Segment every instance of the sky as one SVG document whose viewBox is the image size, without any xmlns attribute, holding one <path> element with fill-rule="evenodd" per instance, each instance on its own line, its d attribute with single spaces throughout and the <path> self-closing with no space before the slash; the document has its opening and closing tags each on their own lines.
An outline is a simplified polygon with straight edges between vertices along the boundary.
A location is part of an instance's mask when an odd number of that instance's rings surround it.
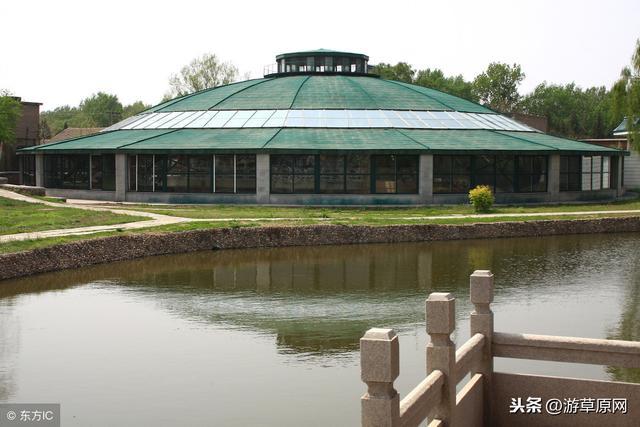
<svg viewBox="0 0 640 427">
<path fill-rule="evenodd" d="M 0 89 L 7 89 L 24 100 L 43 103 L 42 110 L 49 110 L 62 105 L 78 105 L 83 98 L 100 91 L 116 94 L 125 105 L 139 100 L 156 105 L 168 90 L 168 78 L 194 58 L 211 52 L 255 78 L 262 77 L 264 66 L 275 62 L 275 54 L 320 48 L 364 53 L 370 56 L 370 64 L 407 62 L 417 69 L 440 68 L 448 75 L 461 74 L 470 81 L 494 61 L 520 64 L 527 75 L 519 91 L 527 94 L 543 81 L 560 84 L 573 82 L 582 87 L 611 86 L 630 60 L 636 40 L 640 37 L 640 0 L 580 1 L 569 0 L 501 1 L 494 0 L 412 1 L 278 1 L 112 0 L 108 1 L 74 0 L 36 1 L 4 0 L 0 6 Z"/>
</svg>

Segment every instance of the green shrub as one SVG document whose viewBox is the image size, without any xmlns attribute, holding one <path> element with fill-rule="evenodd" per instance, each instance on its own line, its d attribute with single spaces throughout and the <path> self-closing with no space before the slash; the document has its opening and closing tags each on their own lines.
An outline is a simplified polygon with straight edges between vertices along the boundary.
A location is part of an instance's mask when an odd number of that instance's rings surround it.
<svg viewBox="0 0 640 427">
<path fill-rule="evenodd" d="M 489 212 L 491 209 L 495 200 L 491 188 L 488 186 L 480 185 L 469 191 L 469 199 L 471 204 L 473 205 L 476 212 L 483 213 Z"/>
</svg>

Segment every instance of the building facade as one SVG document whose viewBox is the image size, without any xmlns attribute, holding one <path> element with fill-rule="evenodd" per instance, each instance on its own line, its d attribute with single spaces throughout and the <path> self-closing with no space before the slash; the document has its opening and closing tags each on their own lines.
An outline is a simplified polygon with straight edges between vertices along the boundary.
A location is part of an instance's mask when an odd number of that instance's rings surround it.
<svg viewBox="0 0 640 427">
<path fill-rule="evenodd" d="M 116 124 L 95 135 L 58 142 L 22 150 L 20 154 L 34 158 L 37 179 L 50 195 L 136 202 L 207 203 L 311 204 L 315 205 L 456 203 L 466 201 L 468 190 L 481 183 L 493 187 L 498 202 L 540 202 L 615 198 L 623 193 L 621 162 L 624 151 L 551 136 L 474 103 L 428 88 L 383 79 L 369 73 L 367 55 L 321 50 L 278 55 L 274 72 L 259 79 L 244 81 L 198 92 L 168 101 Z"/>
<path fill-rule="evenodd" d="M 19 98 L 15 98 L 20 102 L 22 109 L 21 114 L 16 126 L 15 133 L 15 141 L 10 144 L 0 142 L 0 175 L 8 178 L 10 183 L 15 184 L 23 183 L 27 185 L 35 185 L 35 174 L 32 166 L 30 174 L 24 174 L 20 172 L 22 162 L 34 162 L 34 158 L 27 157 L 20 160 L 16 151 L 22 148 L 34 146 L 39 143 L 39 116 L 41 103 L 23 101 Z"/>
</svg>

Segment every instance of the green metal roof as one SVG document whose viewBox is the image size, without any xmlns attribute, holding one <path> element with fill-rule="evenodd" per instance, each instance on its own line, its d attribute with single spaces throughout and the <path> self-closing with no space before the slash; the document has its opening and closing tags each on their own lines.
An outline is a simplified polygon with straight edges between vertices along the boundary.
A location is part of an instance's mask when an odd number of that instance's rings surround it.
<svg viewBox="0 0 640 427">
<path fill-rule="evenodd" d="M 47 153 L 50 152 L 66 152 L 89 151 L 111 151 L 119 149 L 131 144 L 172 132 L 172 130 L 164 129 L 155 129 L 151 130 L 121 130 L 94 134 L 69 140 L 40 145 L 29 147 L 29 150 L 24 149 L 19 151 L 34 151 Z"/>
<path fill-rule="evenodd" d="M 320 49 L 305 51 L 286 53 L 280 54 L 276 56 L 276 60 L 303 56 L 309 56 L 320 55 L 329 56 L 352 57 L 357 57 L 369 60 L 369 58 L 366 54 L 347 52 L 323 49 Z"/>
<path fill-rule="evenodd" d="M 311 109 L 373 109 L 396 110 L 440 110 L 483 113 L 492 113 L 492 111 L 478 104 L 428 88 L 369 76 L 327 75 L 295 75 L 251 80 L 213 88 L 172 100 L 151 108 L 148 112 L 161 112 L 203 110 L 252 109 L 286 109 L 290 108 Z"/>
<path fill-rule="evenodd" d="M 396 151 L 417 150 L 424 150 L 425 147 L 393 129 L 337 129 L 303 128 L 299 129 L 287 128 L 282 130 L 264 147 L 268 150 L 306 150 L 318 151 L 325 150 L 366 150 L 377 151 L 392 150 Z"/>
<path fill-rule="evenodd" d="M 275 128 L 252 129 L 182 129 L 163 134 L 156 137 L 123 147 L 123 151 L 151 151 L 155 152 L 174 151 L 232 150 L 259 150 L 272 139 L 279 129 Z"/>
<path fill-rule="evenodd" d="M 223 128 L 215 129 L 200 129 L 156 130 L 122 130 L 107 132 L 56 143 L 31 147 L 20 152 L 70 153 L 75 152 L 172 152 L 183 151 L 187 152 L 246 151 L 259 152 L 282 151 L 364 150 L 373 151 L 405 151 L 441 153 L 449 152 L 454 153 L 509 152 L 598 154 L 624 154 L 625 152 L 611 148 L 574 141 L 533 132 L 518 132 L 483 130 L 461 130 L 358 128 Z"/>
</svg>

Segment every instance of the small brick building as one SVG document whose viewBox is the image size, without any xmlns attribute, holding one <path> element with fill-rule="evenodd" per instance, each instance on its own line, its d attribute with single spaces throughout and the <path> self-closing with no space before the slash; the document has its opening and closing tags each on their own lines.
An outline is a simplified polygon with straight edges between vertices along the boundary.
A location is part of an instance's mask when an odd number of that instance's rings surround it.
<svg viewBox="0 0 640 427">
<path fill-rule="evenodd" d="M 22 104 L 22 112 L 17 124 L 15 134 L 16 138 L 15 143 L 11 144 L 1 143 L 0 168 L 0 175 L 8 178 L 10 183 L 16 184 L 20 183 L 20 165 L 18 156 L 16 156 L 16 150 L 22 148 L 33 146 L 39 144 L 39 120 L 41 103 L 23 101 L 17 97 L 15 98 Z"/>
</svg>

